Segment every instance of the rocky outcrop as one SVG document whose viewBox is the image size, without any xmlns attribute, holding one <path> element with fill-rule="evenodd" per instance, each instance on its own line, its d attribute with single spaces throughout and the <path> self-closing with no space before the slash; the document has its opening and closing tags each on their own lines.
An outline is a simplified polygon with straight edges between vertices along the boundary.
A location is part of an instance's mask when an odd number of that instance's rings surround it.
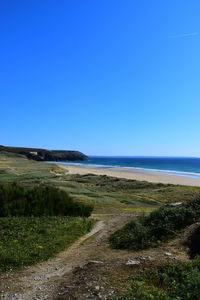
<svg viewBox="0 0 200 300">
<path fill-rule="evenodd" d="M 38 161 L 82 161 L 87 160 L 88 157 L 82 153 L 78 151 L 58 150 L 50 150 L 34 148 L 14 147 L 12 147 L 0 146 L 0 152 L 9 152 L 23 155 L 30 159 L 32 159 Z"/>
</svg>

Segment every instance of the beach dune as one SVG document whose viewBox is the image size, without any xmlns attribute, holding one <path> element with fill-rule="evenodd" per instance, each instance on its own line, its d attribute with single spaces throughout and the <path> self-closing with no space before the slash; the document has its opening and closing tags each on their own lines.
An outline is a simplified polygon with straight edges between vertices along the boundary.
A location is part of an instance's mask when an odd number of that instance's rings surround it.
<svg viewBox="0 0 200 300">
<path fill-rule="evenodd" d="M 132 169 L 126 168 L 99 168 L 91 166 L 70 165 L 58 164 L 59 166 L 68 170 L 70 174 L 78 174 L 82 175 L 86 174 L 105 175 L 109 176 L 129 179 L 133 180 L 146 181 L 155 183 L 174 184 L 179 185 L 196 186 L 200 186 L 200 179 L 187 177 L 185 176 L 174 174 L 168 174 L 162 173 L 146 170 L 142 170 L 131 168 Z"/>
</svg>

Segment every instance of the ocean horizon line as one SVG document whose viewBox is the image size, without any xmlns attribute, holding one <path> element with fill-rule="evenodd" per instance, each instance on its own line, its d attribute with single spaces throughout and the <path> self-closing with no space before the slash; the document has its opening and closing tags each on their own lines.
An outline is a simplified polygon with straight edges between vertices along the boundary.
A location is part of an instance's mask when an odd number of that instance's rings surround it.
<svg viewBox="0 0 200 300">
<path fill-rule="evenodd" d="M 92 158 L 96 157 L 94 158 L 195 158 L 200 159 L 200 156 L 175 156 L 159 155 L 87 155 L 90 159 L 90 157 Z"/>
</svg>

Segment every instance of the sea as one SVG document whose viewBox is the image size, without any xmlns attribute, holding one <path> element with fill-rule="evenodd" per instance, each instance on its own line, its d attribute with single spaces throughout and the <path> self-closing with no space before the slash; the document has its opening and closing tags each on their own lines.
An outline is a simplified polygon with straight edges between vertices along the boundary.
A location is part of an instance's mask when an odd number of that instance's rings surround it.
<svg viewBox="0 0 200 300">
<path fill-rule="evenodd" d="M 157 172 L 161 173 L 178 175 L 187 177 L 200 179 L 200 158 L 196 157 L 146 157 L 148 156 L 142 157 L 135 156 L 133 157 L 109 156 L 90 156 L 87 161 L 69 162 L 58 162 L 60 163 L 74 165 L 80 165 L 93 167 L 102 169 L 113 168 L 121 168 L 130 169 L 130 171 L 135 169 L 148 172 Z"/>
</svg>

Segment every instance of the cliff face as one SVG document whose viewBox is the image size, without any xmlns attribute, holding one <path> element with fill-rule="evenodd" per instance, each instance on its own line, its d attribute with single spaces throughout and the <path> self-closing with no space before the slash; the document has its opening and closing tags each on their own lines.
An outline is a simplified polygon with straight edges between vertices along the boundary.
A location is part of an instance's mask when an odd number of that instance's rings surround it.
<svg viewBox="0 0 200 300">
<path fill-rule="evenodd" d="M 87 160 L 88 157 L 82 153 L 78 151 L 57 150 L 50 150 L 34 148 L 14 147 L 12 147 L 0 146 L 0 152 L 3 151 L 15 153 L 19 154 L 24 155 L 28 158 L 31 159 L 38 161 L 82 161 Z"/>
</svg>

